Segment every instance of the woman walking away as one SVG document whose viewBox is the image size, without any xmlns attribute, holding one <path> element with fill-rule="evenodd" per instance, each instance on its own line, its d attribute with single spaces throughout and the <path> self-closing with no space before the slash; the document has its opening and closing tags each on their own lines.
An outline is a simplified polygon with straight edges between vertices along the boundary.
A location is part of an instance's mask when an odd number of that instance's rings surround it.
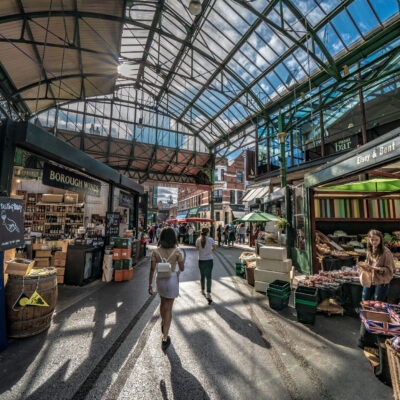
<svg viewBox="0 0 400 400">
<path fill-rule="evenodd" d="M 236 237 L 236 233 L 235 226 L 232 224 L 230 227 L 229 235 L 228 240 L 228 247 L 230 247 L 232 242 L 232 246 L 233 248 L 235 243 Z"/>
<path fill-rule="evenodd" d="M 199 266 L 201 277 L 201 293 L 205 296 L 205 281 L 207 278 L 207 293 L 206 298 L 210 304 L 212 300 L 211 295 L 212 273 L 213 265 L 213 256 L 212 252 L 216 250 L 215 243 L 213 239 L 207 236 L 209 232 L 209 228 L 203 228 L 201 232 L 201 237 L 197 239 L 196 244 L 196 249 L 199 253 Z"/>
<path fill-rule="evenodd" d="M 193 226 L 191 224 L 188 229 L 189 241 L 189 245 L 193 245 L 193 236 L 195 231 L 194 230 Z"/>
<path fill-rule="evenodd" d="M 172 317 L 172 309 L 174 300 L 179 294 L 179 273 L 184 271 L 184 263 L 182 253 L 177 247 L 177 237 L 173 228 L 164 228 L 161 232 L 157 249 L 154 250 L 151 257 L 151 266 L 149 278 L 149 294 L 153 295 L 153 290 L 152 285 L 153 279 L 158 263 L 170 263 L 170 273 L 166 272 L 157 272 L 156 282 L 157 284 L 157 290 L 160 296 L 161 302 L 160 306 L 161 322 L 161 327 L 163 336 L 162 341 L 162 348 L 165 352 L 171 342 L 170 338 L 168 334 L 170 328 Z"/>
<path fill-rule="evenodd" d="M 221 247 L 222 237 L 222 236 L 224 229 L 222 225 L 220 224 L 217 229 L 218 243 L 218 247 Z"/>
</svg>

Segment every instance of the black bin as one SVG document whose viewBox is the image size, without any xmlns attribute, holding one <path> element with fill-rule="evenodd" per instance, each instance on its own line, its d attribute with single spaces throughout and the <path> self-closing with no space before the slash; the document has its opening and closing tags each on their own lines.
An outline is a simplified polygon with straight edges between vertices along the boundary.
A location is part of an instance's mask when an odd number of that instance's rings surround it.
<svg viewBox="0 0 400 400">
<path fill-rule="evenodd" d="M 276 292 L 269 289 L 267 289 L 267 293 L 269 300 L 269 304 L 272 309 L 278 310 L 282 310 L 288 306 L 290 295 L 290 291 L 282 294 L 280 294 Z"/>
<path fill-rule="evenodd" d="M 304 323 L 308 324 L 312 324 L 315 322 L 315 318 L 317 306 L 318 296 L 318 289 L 316 288 L 300 286 L 295 290 L 295 305 L 297 313 L 297 317 L 298 321 Z"/>
</svg>

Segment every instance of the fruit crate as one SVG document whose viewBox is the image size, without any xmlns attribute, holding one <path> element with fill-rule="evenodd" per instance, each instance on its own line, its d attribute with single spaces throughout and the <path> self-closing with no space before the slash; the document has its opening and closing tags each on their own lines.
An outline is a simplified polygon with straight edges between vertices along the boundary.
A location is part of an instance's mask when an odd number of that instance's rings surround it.
<svg viewBox="0 0 400 400">
<path fill-rule="evenodd" d="M 245 264 L 240 263 L 236 263 L 235 266 L 236 275 L 239 276 L 244 277 L 245 275 Z"/>
</svg>

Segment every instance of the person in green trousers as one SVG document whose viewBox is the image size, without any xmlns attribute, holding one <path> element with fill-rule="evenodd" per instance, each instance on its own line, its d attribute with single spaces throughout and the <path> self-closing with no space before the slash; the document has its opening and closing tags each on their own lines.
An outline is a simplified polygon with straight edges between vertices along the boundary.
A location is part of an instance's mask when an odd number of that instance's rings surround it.
<svg viewBox="0 0 400 400">
<path fill-rule="evenodd" d="M 213 258 L 213 253 L 216 249 L 215 241 L 207 235 L 210 233 L 208 228 L 203 228 L 201 232 L 201 236 L 197 239 L 196 244 L 196 249 L 199 253 L 199 266 L 201 278 L 201 293 L 205 296 L 210 304 L 212 300 L 211 293 L 212 280 Z M 205 294 L 205 285 L 207 279 L 207 294 Z"/>
</svg>

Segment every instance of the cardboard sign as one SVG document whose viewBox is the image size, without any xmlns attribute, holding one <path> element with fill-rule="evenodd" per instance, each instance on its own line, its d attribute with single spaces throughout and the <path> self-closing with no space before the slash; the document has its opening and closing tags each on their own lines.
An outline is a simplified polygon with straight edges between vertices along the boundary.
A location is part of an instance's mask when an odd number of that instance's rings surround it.
<svg viewBox="0 0 400 400">
<path fill-rule="evenodd" d="M 120 215 L 119 213 L 110 212 L 106 212 L 106 226 L 105 230 L 106 232 L 106 236 L 117 236 L 119 235 Z"/>
<path fill-rule="evenodd" d="M 56 166 L 45 162 L 43 172 L 43 176 L 42 180 L 45 185 L 90 195 L 100 197 L 101 183 L 87 177 L 83 175 L 77 174 L 71 171 Z"/>
<path fill-rule="evenodd" d="M 21 246 L 24 242 L 23 206 L 23 200 L 19 199 L 13 199 L 6 197 L 0 197 L 0 251 L 15 248 Z"/>
</svg>

